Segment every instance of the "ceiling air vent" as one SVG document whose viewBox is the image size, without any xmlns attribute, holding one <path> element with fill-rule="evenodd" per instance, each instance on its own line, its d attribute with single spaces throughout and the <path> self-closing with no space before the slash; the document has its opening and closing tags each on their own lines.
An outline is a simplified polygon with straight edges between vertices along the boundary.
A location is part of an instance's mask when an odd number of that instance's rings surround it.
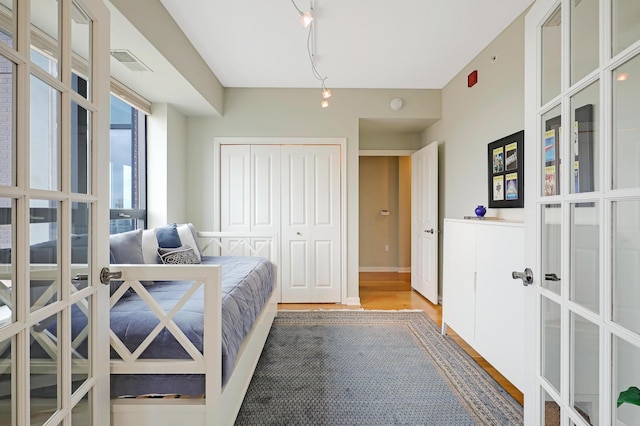
<svg viewBox="0 0 640 426">
<path fill-rule="evenodd" d="M 152 70 L 143 63 L 128 50 L 124 49 L 120 50 L 111 50 L 111 55 L 113 57 L 132 71 L 143 72 L 151 71 Z"/>
</svg>

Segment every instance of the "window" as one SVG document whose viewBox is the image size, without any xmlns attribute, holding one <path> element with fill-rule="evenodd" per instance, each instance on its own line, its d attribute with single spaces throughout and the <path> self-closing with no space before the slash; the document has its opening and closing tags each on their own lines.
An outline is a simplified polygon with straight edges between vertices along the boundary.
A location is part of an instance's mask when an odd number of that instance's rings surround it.
<svg viewBox="0 0 640 426">
<path fill-rule="evenodd" d="M 128 231 L 145 227 L 146 217 L 146 116 L 144 112 L 130 105 L 112 94 L 111 99 L 111 113 L 110 142 L 111 146 L 110 163 L 110 186 L 111 190 L 110 201 L 110 234 Z"/>
</svg>

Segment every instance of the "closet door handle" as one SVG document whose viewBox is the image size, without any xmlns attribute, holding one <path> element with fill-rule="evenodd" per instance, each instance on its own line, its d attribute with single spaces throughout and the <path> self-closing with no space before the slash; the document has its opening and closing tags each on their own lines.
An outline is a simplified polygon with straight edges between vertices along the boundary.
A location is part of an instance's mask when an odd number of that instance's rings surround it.
<svg viewBox="0 0 640 426">
<path fill-rule="evenodd" d="M 295 233 L 299 236 L 303 235 L 299 232 Z"/>
<path fill-rule="evenodd" d="M 428 230 L 423 231 L 430 234 L 434 234 L 434 232 L 435 232 L 433 228 L 432 228 Z"/>
</svg>

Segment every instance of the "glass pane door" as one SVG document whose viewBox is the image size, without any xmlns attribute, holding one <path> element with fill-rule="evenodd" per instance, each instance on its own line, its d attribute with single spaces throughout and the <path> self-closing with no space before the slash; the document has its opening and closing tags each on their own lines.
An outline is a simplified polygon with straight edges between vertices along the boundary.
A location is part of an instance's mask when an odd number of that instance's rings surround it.
<svg viewBox="0 0 640 426">
<path fill-rule="evenodd" d="M 108 344 L 102 336 L 108 336 L 108 316 L 100 314 L 100 306 L 106 312 L 108 289 L 97 281 L 100 265 L 108 265 L 105 237 L 108 233 L 108 182 L 99 175 L 108 176 L 108 163 L 100 164 L 97 158 L 108 158 L 108 85 L 96 80 L 93 65 L 98 58 L 108 64 L 108 13 L 101 0 L 20 0 L 20 9 L 29 19 L 16 19 L 17 0 L 0 0 L 0 187 L 0 426 L 108 424 Z M 94 25 L 96 19 L 105 25 Z M 28 40 L 16 45 L 15 40 Z"/>
<path fill-rule="evenodd" d="M 640 388 L 640 291 L 637 278 L 640 272 L 640 93 L 640 2 L 624 0 L 536 0 L 526 18 L 526 75 L 537 80 L 537 90 L 525 89 L 527 141 L 537 162 L 536 170 L 529 175 L 537 185 L 528 186 L 526 201 L 527 228 L 533 248 L 528 251 L 527 260 L 534 270 L 535 282 L 528 295 L 527 331 L 533 336 L 529 361 L 530 381 L 525 396 L 525 420 L 529 425 L 640 425 L 640 407 L 624 397 L 628 389 Z"/>
</svg>

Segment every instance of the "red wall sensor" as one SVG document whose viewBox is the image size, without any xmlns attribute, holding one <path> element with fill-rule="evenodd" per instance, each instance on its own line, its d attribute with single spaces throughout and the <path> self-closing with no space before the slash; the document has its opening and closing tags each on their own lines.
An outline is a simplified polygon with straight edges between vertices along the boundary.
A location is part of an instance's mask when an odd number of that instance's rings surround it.
<svg viewBox="0 0 640 426">
<path fill-rule="evenodd" d="M 477 70 L 473 70 L 468 76 L 468 87 L 470 88 L 474 86 L 478 81 L 478 72 Z"/>
</svg>

